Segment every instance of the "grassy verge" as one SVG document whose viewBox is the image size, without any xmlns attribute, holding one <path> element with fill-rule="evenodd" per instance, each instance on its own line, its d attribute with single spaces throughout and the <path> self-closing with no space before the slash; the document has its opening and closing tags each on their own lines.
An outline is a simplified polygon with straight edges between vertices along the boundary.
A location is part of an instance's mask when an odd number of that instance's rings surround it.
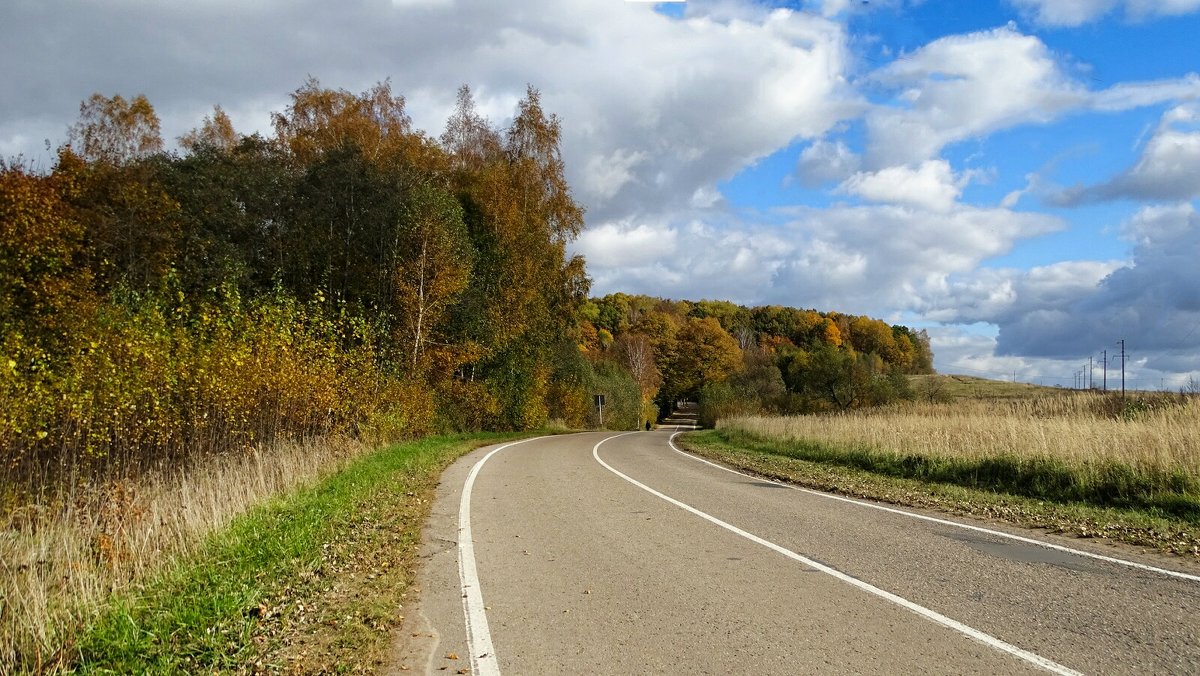
<svg viewBox="0 0 1200 676">
<path fill-rule="evenodd" d="M 421 524 L 429 511 L 433 488 L 442 469 L 466 451 L 513 437 L 494 434 L 434 438 L 394 446 L 368 455 L 315 486 L 273 500 L 235 519 L 230 526 L 210 536 L 201 550 L 143 585 L 110 601 L 71 651 L 67 666 L 86 673 L 145 673 L 251 671 L 326 672 L 371 672 L 383 663 L 389 644 L 389 631 L 400 623 L 404 595 L 412 577 Z"/>
<path fill-rule="evenodd" d="M 694 453 L 764 477 L 830 492 L 910 506 L 927 508 L 1085 537 L 1102 537 L 1179 554 L 1200 556 L 1200 535 L 1197 523 L 1154 508 L 1119 508 L 1069 500 L 1058 501 L 1009 493 L 977 484 L 969 485 L 933 479 L 920 462 L 910 463 L 914 473 L 905 475 L 905 465 L 881 456 L 879 465 L 871 464 L 871 455 L 861 450 L 847 452 L 831 445 L 794 441 L 768 440 L 728 429 L 689 433 L 678 438 L 679 445 Z"/>
</svg>

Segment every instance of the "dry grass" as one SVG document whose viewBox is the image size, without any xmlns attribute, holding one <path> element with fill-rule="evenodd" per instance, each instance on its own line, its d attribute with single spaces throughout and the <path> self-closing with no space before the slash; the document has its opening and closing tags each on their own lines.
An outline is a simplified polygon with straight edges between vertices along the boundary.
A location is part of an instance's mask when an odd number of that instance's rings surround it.
<svg viewBox="0 0 1200 676">
<path fill-rule="evenodd" d="M 1036 385 L 1028 383 L 995 380 L 956 374 L 922 374 L 908 376 L 909 384 L 919 399 L 937 401 L 954 401 L 966 399 L 1026 399 L 1038 397 L 1057 396 L 1064 391 L 1060 388 Z"/>
<path fill-rule="evenodd" d="M 334 472 L 370 449 L 353 441 L 325 441 L 317 443 L 291 443 L 239 455 L 206 459 L 201 465 L 139 479 L 75 489 L 69 498 L 25 506 L 9 513 L 0 533 L 0 674 L 11 664 L 42 671 L 59 663 L 100 602 L 200 546 L 206 534 L 220 528 L 258 503 Z"/>
<path fill-rule="evenodd" d="M 718 428 L 743 432 L 769 439 L 815 441 L 842 446 L 862 446 L 909 455 L 978 460 L 999 456 L 1034 459 L 1055 459 L 1078 467 L 1115 463 L 1143 471 L 1168 474 L 1180 472 L 1200 481 L 1200 399 L 1194 397 L 1165 405 L 1134 406 L 1126 415 L 1109 415 L 1105 402 L 1092 393 L 1018 400 L 971 400 L 948 404 L 924 403 L 831 415 L 783 417 L 752 416 L 721 421 Z"/>
</svg>

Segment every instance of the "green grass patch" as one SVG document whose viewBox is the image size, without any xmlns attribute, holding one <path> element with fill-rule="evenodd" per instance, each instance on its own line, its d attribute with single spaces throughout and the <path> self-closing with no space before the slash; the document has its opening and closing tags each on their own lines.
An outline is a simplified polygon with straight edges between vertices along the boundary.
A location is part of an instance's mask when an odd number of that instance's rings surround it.
<svg viewBox="0 0 1200 676">
<path fill-rule="evenodd" d="M 399 624 L 404 593 L 411 582 L 421 525 L 428 513 L 436 478 L 453 460 L 476 447 L 517 437 L 513 435 L 471 435 L 433 438 L 392 446 L 371 454 L 318 485 L 276 499 L 244 515 L 208 539 L 200 554 L 176 565 L 132 592 L 112 599 L 73 648 L 73 668 L 84 673 L 181 673 L 277 670 L 312 672 L 372 671 L 384 662 L 390 630 Z"/>
<path fill-rule="evenodd" d="M 708 432 L 723 442 L 763 453 L 856 468 L 887 476 L 956 485 L 1063 503 L 1080 502 L 1099 506 L 1144 510 L 1152 514 L 1200 524 L 1200 488 L 1195 479 L 1181 472 L 1166 473 L 1109 462 L 1079 467 L 1051 457 L 1035 458 L 999 455 L 977 459 L 904 454 L 863 446 L 843 447 L 813 440 L 775 440 L 736 430 L 721 430 Z"/>
<path fill-rule="evenodd" d="M 680 435 L 679 442 L 686 450 L 759 475 L 820 490 L 911 506 L 927 507 L 964 515 L 998 519 L 1019 525 L 1087 536 L 1100 536 L 1179 553 L 1200 554 L 1195 496 L 1163 491 L 1150 499 L 1144 494 L 1139 502 L 1114 499 L 1092 501 L 1071 498 L 1079 483 L 1058 465 L 1048 466 L 1011 459 L 1007 462 L 957 463 L 863 449 L 840 449 L 820 443 L 767 440 L 737 431 L 709 430 Z M 1104 480 L 1138 491 L 1138 483 L 1116 470 Z"/>
</svg>

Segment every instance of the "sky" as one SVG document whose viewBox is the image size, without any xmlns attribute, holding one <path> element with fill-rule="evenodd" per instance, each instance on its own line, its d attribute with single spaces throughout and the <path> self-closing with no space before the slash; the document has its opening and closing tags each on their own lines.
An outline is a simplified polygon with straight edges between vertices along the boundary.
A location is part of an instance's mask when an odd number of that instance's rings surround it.
<svg viewBox="0 0 1200 676">
<path fill-rule="evenodd" d="M 1106 355 L 1109 387 L 1119 386 L 1123 340 L 1127 387 L 1176 390 L 1200 378 L 1200 0 L 697 0 L 658 4 L 620 0 L 283 0 L 6 0 L 0 4 L 0 37 L 8 55 L 0 65 L 0 155 L 46 167 L 90 94 L 146 95 L 156 108 L 169 143 L 192 128 L 219 103 L 241 133 L 270 132 L 270 117 L 311 74 L 325 86 L 358 92 L 388 78 L 420 129 L 439 136 L 461 83 L 471 85 L 480 109 L 495 125 L 505 125 L 528 84 L 541 90 L 543 106 L 562 120 L 564 159 L 576 199 L 587 208 L 587 227 L 573 248 L 586 256 L 596 296 L 617 291 L 687 299 L 718 299 L 865 314 L 929 331 L 938 371 L 1072 387 L 1086 369 L 1099 387 Z"/>
</svg>

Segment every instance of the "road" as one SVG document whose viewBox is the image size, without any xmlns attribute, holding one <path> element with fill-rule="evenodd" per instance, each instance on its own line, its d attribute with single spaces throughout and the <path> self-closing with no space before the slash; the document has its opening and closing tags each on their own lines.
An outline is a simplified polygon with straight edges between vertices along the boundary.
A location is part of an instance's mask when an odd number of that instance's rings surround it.
<svg viewBox="0 0 1200 676">
<path fill-rule="evenodd" d="M 689 673 L 1200 673 L 1200 570 L 1091 542 L 1059 539 L 978 522 L 932 520 L 790 488 L 732 472 L 673 449 L 670 429 L 626 434 L 594 433 L 549 437 L 478 450 L 445 472 L 425 535 L 419 597 L 407 610 L 411 631 L 396 665 L 431 673 Z M 1004 537 L 1004 532 L 1068 546 L 1074 553 Z M 1084 556 L 1090 552 L 1160 569 L 1172 566 L 1182 575 Z"/>
</svg>

